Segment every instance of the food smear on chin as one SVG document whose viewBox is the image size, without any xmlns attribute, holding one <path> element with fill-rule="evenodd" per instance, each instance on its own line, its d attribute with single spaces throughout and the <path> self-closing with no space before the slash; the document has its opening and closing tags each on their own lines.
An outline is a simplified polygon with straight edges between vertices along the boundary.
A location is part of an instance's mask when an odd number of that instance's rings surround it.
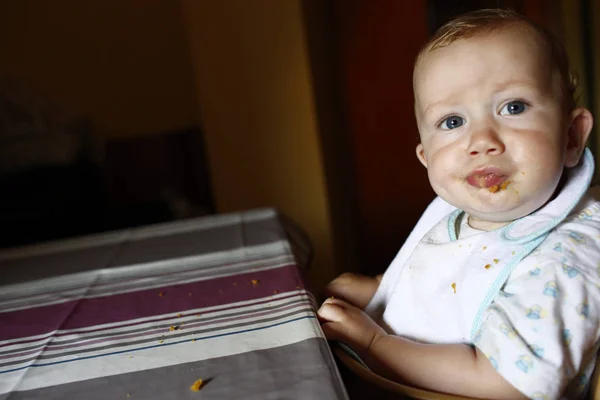
<svg viewBox="0 0 600 400">
<path fill-rule="evenodd" d="M 494 185 L 489 188 L 489 192 L 491 193 L 495 193 L 499 191 L 506 190 L 506 189 L 510 183 L 510 181 L 506 181 L 499 185 Z"/>
</svg>

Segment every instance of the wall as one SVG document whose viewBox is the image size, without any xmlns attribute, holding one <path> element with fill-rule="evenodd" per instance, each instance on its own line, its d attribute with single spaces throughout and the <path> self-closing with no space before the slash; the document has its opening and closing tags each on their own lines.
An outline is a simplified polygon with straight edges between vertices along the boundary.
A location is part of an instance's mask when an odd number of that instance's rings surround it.
<svg viewBox="0 0 600 400">
<path fill-rule="evenodd" d="M 352 172 L 356 187 L 358 238 L 360 245 L 360 260 L 362 272 L 369 274 L 381 273 L 388 266 L 425 208 L 435 196 L 429 185 L 425 168 L 417 160 L 415 149 L 419 139 L 414 113 L 412 82 L 413 63 L 420 48 L 427 40 L 426 1 L 408 1 L 386 0 L 371 1 L 355 0 L 333 0 L 334 22 L 338 29 L 340 64 L 339 74 L 342 78 L 343 91 L 349 128 L 347 134 L 350 139 L 355 168 Z"/>
<path fill-rule="evenodd" d="M 204 128 L 216 206 L 219 213 L 256 207 L 275 206 L 298 223 L 309 234 L 315 250 L 311 273 L 312 280 L 319 286 L 328 281 L 336 272 L 333 264 L 330 216 L 317 129 L 300 0 L 252 0 L 205 1 L 183 0 L 183 11 L 187 22 L 198 97 L 198 111 Z"/>
<path fill-rule="evenodd" d="M 167 131 L 195 124 L 197 119 L 192 69 L 179 3 L 168 0 L 126 0 L 118 1 L 92 0 L 55 0 L 49 1 L 19 0 L 0 2 L 0 47 L 1 51 L 0 74 L 14 76 L 28 83 L 43 94 L 74 111 L 87 114 L 103 127 L 106 135 L 110 137 L 132 136 L 142 133 Z"/>
</svg>

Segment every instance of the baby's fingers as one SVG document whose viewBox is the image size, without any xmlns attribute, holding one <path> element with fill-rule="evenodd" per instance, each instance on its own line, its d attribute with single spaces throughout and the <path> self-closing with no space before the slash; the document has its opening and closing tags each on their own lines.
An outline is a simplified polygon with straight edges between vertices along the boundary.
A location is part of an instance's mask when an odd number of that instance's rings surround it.
<svg viewBox="0 0 600 400">
<path fill-rule="evenodd" d="M 341 305 L 328 300 L 318 309 L 317 313 L 318 317 L 323 320 L 328 321 L 335 322 L 339 322 L 343 320 L 346 314 L 345 308 Z"/>
<path fill-rule="evenodd" d="M 325 336 L 329 340 L 334 340 L 345 341 L 346 339 L 345 331 L 340 323 L 336 322 L 325 322 L 321 327 Z"/>
</svg>

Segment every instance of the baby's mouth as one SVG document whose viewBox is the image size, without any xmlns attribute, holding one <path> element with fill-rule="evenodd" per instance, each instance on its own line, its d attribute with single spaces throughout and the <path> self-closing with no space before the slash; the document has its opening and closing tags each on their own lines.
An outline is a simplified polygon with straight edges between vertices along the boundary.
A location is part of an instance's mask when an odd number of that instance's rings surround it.
<svg viewBox="0 0 600 400">
<path fill-rule="evenodd" d="M 486 168 L 480 169 L 474 171 L 469 174 L 466 180 L 468 184 L 476 188 L 485 188 L 490 189 L 491 192 L 496 192 L 500 188 L 505 189 L 505 182 L 509 182 L 507 180 L 507 175 L 503 171 L 498 168 L 494 167 L 490 167 Z"/>
</svg>

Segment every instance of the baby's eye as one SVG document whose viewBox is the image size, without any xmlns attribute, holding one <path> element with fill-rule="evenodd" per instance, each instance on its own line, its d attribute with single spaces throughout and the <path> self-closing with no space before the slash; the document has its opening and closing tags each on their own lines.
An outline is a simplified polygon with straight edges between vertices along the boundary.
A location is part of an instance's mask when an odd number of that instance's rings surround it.
<svg viewBox="0 0 600 400">
<path fill-rule="evenodd" d="M 504 106 L 500 112 L 501 115 L 515 115 L 523 113 L 527 108 L 527 104 L 525 102 L 521 101 L 511 101 Z"/>
<path fill-rule="evenodd" d="M 442 129 L 447 130 L 455 129 L 463 125 L 465 121 L 462 117 L 458 116 L 451 116 L 442 121 L 440 125 L 441 130 Z"/>
</svg>

